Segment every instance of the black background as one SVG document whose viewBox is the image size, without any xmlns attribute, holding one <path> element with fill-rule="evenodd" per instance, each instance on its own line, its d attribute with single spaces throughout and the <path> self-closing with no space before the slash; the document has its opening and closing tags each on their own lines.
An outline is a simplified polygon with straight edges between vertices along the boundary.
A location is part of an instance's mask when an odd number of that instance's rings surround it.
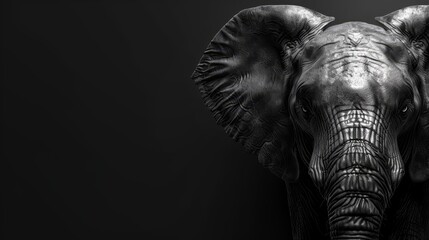
<svg viewBox="0 0 429 240">
<path fill-rule="evenodd" d="M 376 1 L 372 0 L 358 1 L 165 1 L 159 0 L 154 2 L 134 1 L 111 2 L 91 1 L 62 2 L 61 4 L 24 2 L 3 2 L 3 143 L 2 234 L 3 239 L 39 238 L 50 239 L 290 239 L 290 227 L 285 187 L 283 182 L 258 165 L 256 157 L 244 152 L 240 145 L 232 141 L 215 122 L 210 113 L 205 107 L 190 77 L 206 46 L 219 29 L 238 11 L 254 6 L 272 4 L 291 4 L 304 6 L 337 18 L 334 24 L 349 21 L 363 21 L 374 23 L 373 17 L 383 15 L 408 5 L 427 4 L 427 1 Z"/>
</svg>

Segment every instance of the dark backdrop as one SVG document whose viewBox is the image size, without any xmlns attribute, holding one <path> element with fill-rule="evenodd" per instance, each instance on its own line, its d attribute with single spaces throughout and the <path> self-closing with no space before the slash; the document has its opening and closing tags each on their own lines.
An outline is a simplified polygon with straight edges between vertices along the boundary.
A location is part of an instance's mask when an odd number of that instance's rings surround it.
<svg viewBox="0 0 429 240">
<path fill-rule="evenodd" d="M 372 0 L 350 1 L 229 1 L 159 1 L 149 3 L 142 1 L 102 2 L 64 2 L 60 4 L 26 2 L 3 2 L 3 144 L 2 231 L 3 239 L 39 238 L 44 239 L 133 239 L 290 239 L 290 225 L 284 184 L 259 165 L 255 157 L 244 152 L 240 145 L 229 139 L 205 107 L 194 84 L 189 78 L 211 38 L 234 14 L 245 8 L 269 4 L 292 4 L 306 6 L 322 13 L 336 17 L 336 23 L 359 20 L 374 23 L 373 17 L 386 14 L 400 8 L 428 1 L 376 1 Z"/>
</svg>

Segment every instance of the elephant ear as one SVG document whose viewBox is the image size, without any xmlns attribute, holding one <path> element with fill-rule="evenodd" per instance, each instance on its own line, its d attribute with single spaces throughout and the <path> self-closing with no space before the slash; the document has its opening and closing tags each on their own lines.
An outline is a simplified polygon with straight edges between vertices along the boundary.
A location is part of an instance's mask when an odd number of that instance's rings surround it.
<svg viewBox="0 0 429 240">
<path fill-rule="evenodd" d="M 398 36 L 404 42 L 414 59 L 416 73 L 420 79 L 420 92 L 422 99 L 422 107 L 416 133 L 416 147 L 414 155 L 409 166 L 409 171 L 411 179 L 417 182 L 422 182 L 429 179 L 429 5 L 420 5 L 418 6 L 413 6 L 402 9 L 382 17 L 375 18 L 380 22 L 392 33 Z"/>
<path fill-rule="evenodd" d="M 293 131 L 288 111 L 288 90 L 292 80 L 299 70 L 294 67 L 294 59 L 304 44 L 318 34 L 326 24 L 334 19 L 302 7 L 296 6 L 262 6 L 241 11 L 230 20 L 217 34 L 209 45 L 192 76 L 196 83 L 208 108 L 212 111 L 218 124 L 224 127 L 227 134 L 240 143 L 249 151 L 258 155 L 258 160 L 264 166 L 270 169 L 273 173 L 287 181 L 293 181 L 297 179 L 299 174 L 298 162 L 293 153 Z"/>
</svg>

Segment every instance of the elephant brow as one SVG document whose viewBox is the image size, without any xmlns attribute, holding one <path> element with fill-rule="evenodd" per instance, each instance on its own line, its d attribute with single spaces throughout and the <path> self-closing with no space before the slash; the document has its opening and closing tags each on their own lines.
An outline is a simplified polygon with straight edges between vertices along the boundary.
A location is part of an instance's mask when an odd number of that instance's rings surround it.
<svg viewBox="0 0 429 240">
<path fill-rule="evenodd" d="M 327 66 L 332 69 L 336 69 L 343 68 L 343 72 L 349 71 L 349 70 L 353 68 L 349 66 L 356 64 L 361 64 L 365 66 L 364 68 L 369 72 L 371 72 L 371 70 L 380 71 L 383 67 L 388 66 L 387 64 L 380 60 L 374 57 L 368 56 L 352 56 L 348 55 L 346 56 L 342 56 L 335 59 L 330 59 L 328 63 L 323 64 Z"/>
</svg>

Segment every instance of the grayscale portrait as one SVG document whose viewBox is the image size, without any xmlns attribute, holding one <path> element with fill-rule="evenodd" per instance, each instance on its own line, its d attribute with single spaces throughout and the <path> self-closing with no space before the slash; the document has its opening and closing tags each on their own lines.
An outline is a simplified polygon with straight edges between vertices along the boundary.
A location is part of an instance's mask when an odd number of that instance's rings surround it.
<svg viewBox="0 0 429 240">
<path fill-rule="evenodd" d="M 303 7 L 291 5 L 259 6 L 243 10 L 236 15 L 218 32 L 209 45 L 192 76 L 207 106 L 228 135 L 243 145 L 245 149 L 256 155 L 260 163 L 286 182 L 292 229 L 294 239 L 428 239 L 429 233 L 429 115 L 429 5 L 419 5 L 407 7 L 377 18 L 378 25 L 357 22 L 335 23 L 333 18 Z"/>
<path fill-rule="evenodd" d="M 2 140 L 1 240 L 39 239 L 48 240 L 177 240 L 425 240 L 429 240 L 429 0 L 254 0 L 238 1 L 224 0 L 94 1 L 4 0 L 2 6 L 2 54 L 3 85 Z"/>
</svg>

